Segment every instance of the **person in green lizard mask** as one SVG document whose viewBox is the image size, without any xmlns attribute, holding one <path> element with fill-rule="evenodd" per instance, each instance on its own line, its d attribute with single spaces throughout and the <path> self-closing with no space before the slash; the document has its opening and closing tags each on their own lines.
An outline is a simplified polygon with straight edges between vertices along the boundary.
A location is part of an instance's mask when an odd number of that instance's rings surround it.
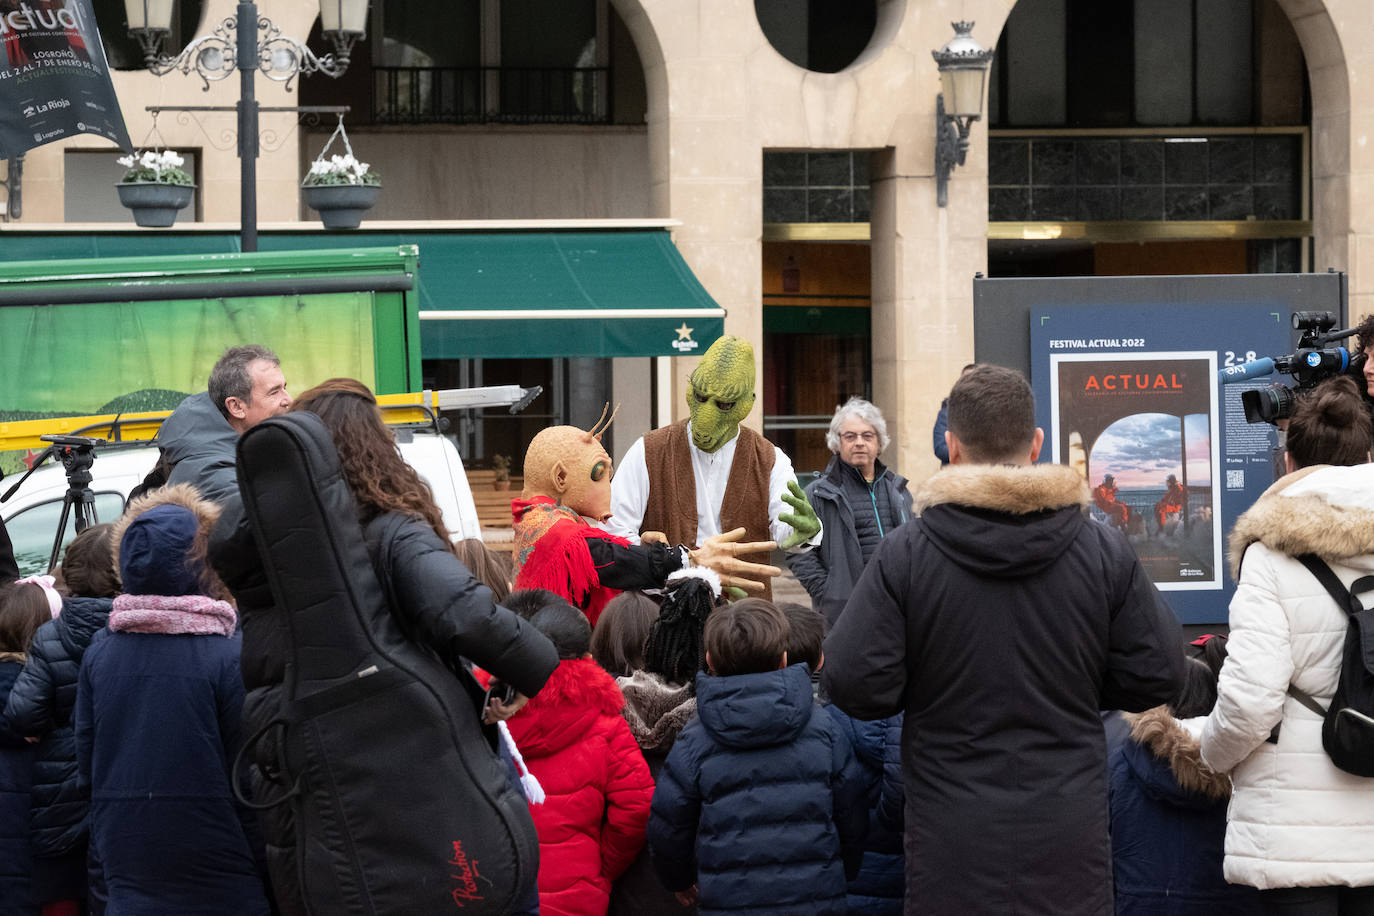
<svg viewBox="0 0 1374 916">
<path fill-rule="evenodd" d="M 631 540 L 665 540 L 672 544 L 700 545 L 708 536 L 744 527 L 746 541 L 773 540 L 790 553 L 806 551 L 821 543 L 822 527 L 796 480 L 789 456 L 741 422 L 754 406 L 755 361 L 752 346 L 742 338 L 726 335 L 711 345 L 690 377 L 687 392 L 689 419 L 655 430 L 634 443 L 624 457 L 612 481 L 610 531 Z M 741 557 L 765 564 L 768 558 Z"/>
</svg>

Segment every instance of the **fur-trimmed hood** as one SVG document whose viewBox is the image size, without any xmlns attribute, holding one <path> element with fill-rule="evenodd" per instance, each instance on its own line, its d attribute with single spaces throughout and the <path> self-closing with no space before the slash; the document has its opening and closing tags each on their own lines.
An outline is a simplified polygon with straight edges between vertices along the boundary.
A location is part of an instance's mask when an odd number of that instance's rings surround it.
<svg viewBox="0 0 1374 916">
<path fill-rule="evenodd" d="M 950 465 L 929 478 L 919 487 L 915 497 L 915 510 L 919 515 L 931 506 L 949 504 L 1019 515 L 1076 505 L 1085 508 L 1090 504 L 1090 492 L 1082 476 L 1067 465 L 1039 464 L 1023 466 L 980 465 Z"/>
<path fill-rule="evenodd" d="M 1026 466 L 961 465 L 944 468 L 920 486 L 915 501 L 922 531 L 942 554 L 979 576 L 1003 579 L 1035 575 L 1056 561 L 1091 522 L 1084 511 L 1091 497 L 1081 474 L 1064 465 L 1043 464 Z"/>
<path fill-rule="evenodd" d="M 200 559 L 204 566 L 204 594 L 216 599 L 232 602 L 232 597 L 206 559 L 209 537 L 221 513 L 220 506 L 201 497 L 196 488 L 188 483 L 158 488 L 133 500 L 113 526 L 110 540 L 116 574 L 120 567 L 120 545 L 130 525 L 135 519 L 154 508 L 165 505 L 177 506 L 188 510 L 196 517 L 198 531 L 191 552 Z"/>
<path fill-rule="evenodd" d="M 1128 763 L 1136 776 L 1151 792 L 1182 805 L 1197 804 L 1210 804 L 1230 798 L 1232 784 L 1226 775 L 1215 773 L 1201 761 L 1199 741 L 1170 712 L 1167 706 L 1162 705 L 1138 714 L 1124 714 L 1133 744 L 1125 748 Z M 1172 779 L 1162 778 L 1161 765 L 1172 775 Z"/>
<path fill-rule="evenodd" d="M 626 677 L 616 678 L 625 700 L 624 716 L 641 750 L 666 754 L 683 728 L 696 714 L 696 699 L 691 685 L 676 685 L 667 683 L 659 676 L 647 671 L 639 670 Z"/>
<path fill-rule="evenodd" d="M 590 658 L 562 660 L 541 689 L 507 724 L 517 744 L 525 756 L 548 756 L 576 743 L 587 735 L 593 722 L 600 716 L 619 716 L 625 704 L 624 698 L 612 677 Z"/>
<path fill-rule="evenodd" d="M 1313 553 L 1328 561 L 1347 561 L 1352 558 L 1374 554 L 1374 463 L 1350 467 L 1315 466 L 1302 469 L 1279 479 L 1237 521 L 1230 535 L 1228 556 L 1232 575 L 1238 579 L 1244 551 L 1253 543 L 1259 542 L 1274 550 L 1290 556 Z"/>
</svg>

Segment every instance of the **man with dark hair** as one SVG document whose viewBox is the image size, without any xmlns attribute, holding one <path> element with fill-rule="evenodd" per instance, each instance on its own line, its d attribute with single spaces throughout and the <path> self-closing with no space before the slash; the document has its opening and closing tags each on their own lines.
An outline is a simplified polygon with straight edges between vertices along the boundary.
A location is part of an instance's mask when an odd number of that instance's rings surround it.
<svg viewBox="0 0 1374 916">
<path fill-rule="evenodd" d="M 287 412 L 292 402 L 278 358 L 272 350 L 257 344 L 228 348 L 213 368 L 208 381 L 208 395 L 211 402 L 235 431 L 240 434 L 262 420 Z"/>
<path fill-rule="evenodd" d="M 190 483 L 206 498 L 217 503 L 236 491 L 235 450 L 238 435 L 265 419 L 285 413 L 293 403 L 277 356 L 270 349 L 255 344 L 227 348 L 210 372 L 208 391 L 187 397 L 162 425 L 158 438 L 167 484 Z"/>
<path fill-rule="evenodd" d="M 980 364 L 960 378 L 949 396 L 949 468 L 929 478 L 915 496 L 917 516 L 883 541 L 825 643 L 824 685 L 836 707 L 860 719 L 879 719 L 906 711 L 902 758 L 906 805 L 907 913 L 1014 913 L 1098 914 L 1111 912 L 1113 902 L 1101 709 L 1145 710 L 1175 697 L 1184 671 L 1177 624 L 1120 532 L 1085 516 L 1090 494 L 1080 474 L 1066 465 L 1036 464 L 1042 442 L 1029 385 L 1018 371 Z"/>
</svg>

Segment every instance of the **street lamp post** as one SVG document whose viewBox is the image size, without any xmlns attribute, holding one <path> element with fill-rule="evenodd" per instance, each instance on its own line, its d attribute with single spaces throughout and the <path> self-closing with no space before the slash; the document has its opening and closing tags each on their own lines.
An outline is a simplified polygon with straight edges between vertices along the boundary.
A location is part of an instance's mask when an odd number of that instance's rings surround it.
<svg viewBox="0 0 1374 916">
<path fill-rule="evenodd" d="M 236 69 L 240 77 L 240 98 L 235 107 L 210 106 L 184 110 L 237 111 L 238 155 L 241 165 L 241 251 L 257 251 L 256 184 L 256 161 L 259 145 L 259 106 L 255 98 L 255 74 L 260 71 L 271 80 L 285 83 L 287 91 L 297 74 L 322 73 L 336 79 L 347 70 L 353 43 L 365 34 L 368 0 L 320 0 L 322 33 L 333 47 L 333 52 L 320 58 L 302 43 L 282 35 L 269 19 L 260 16 L 253 0 L 240 0 L 235 17 L 223 21 L 212 34 L 196 37 L 175 57 L 162 54 L 162 44 L 170 34 L 174 0 L 125 0 L 128 27 L 143 48 L 146 68 L 160 77 L 176 69 L 187 75 L 194 69 L 208 91 L 210 82 L 225 79 Z M 297 107 L 272 107 L 271 111 L 304 111 Z M 162 110 L 179 110 L 165 105 Z"/>
<path fill-rule="evenodd" d="M 938 206 L 947 206 L 948 180 L 954 168 L 964 164 L 968 148 L 971 123 L 981 118 L 985 78 L 996 51 L 982 48 L 970 35 L 974 22 L 954 22 L 955 36 L 940 49 L 932 52 L 940 73 L 942 92 L 937 95 L 935 168 Z"/>
</svg>

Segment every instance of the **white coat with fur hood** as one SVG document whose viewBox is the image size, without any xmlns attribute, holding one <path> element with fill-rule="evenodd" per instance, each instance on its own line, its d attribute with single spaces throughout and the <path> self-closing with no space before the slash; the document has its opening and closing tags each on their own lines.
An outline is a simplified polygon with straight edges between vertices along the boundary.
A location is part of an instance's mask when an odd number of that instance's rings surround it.
<svg viewBox="0 0 1374 916">
<path fill-rule="evenodd" d="M 1374 885 L 1374 779 L 1352 776 L 1335 767 L 1321 747 L 1322 718 L 1286 694 L 1290 683 L 1328 706 L 1336 687 L 1348 619 L 1313 575 L 1293 557 L 1306 553 L 1320 555 L 1347 586 L 1356 578 L 1374 573 L 1374 464 L 1351 467 L 1312 466 L 1279 479 L 1237 522 L 1230 539 L 1230 561 L 1239 585 L 1231 604 L 1229 654 L 1220 676 L 1218 702 L 1202 730 L 1202 758 L 1214 771 L 1231 774 L 1233 786 L 1225 844 L 1226 880 L 1262 888 Z M 1277 744 L 1265 742 L 1275 725 L 1282 726 Z"/>
</svg>

